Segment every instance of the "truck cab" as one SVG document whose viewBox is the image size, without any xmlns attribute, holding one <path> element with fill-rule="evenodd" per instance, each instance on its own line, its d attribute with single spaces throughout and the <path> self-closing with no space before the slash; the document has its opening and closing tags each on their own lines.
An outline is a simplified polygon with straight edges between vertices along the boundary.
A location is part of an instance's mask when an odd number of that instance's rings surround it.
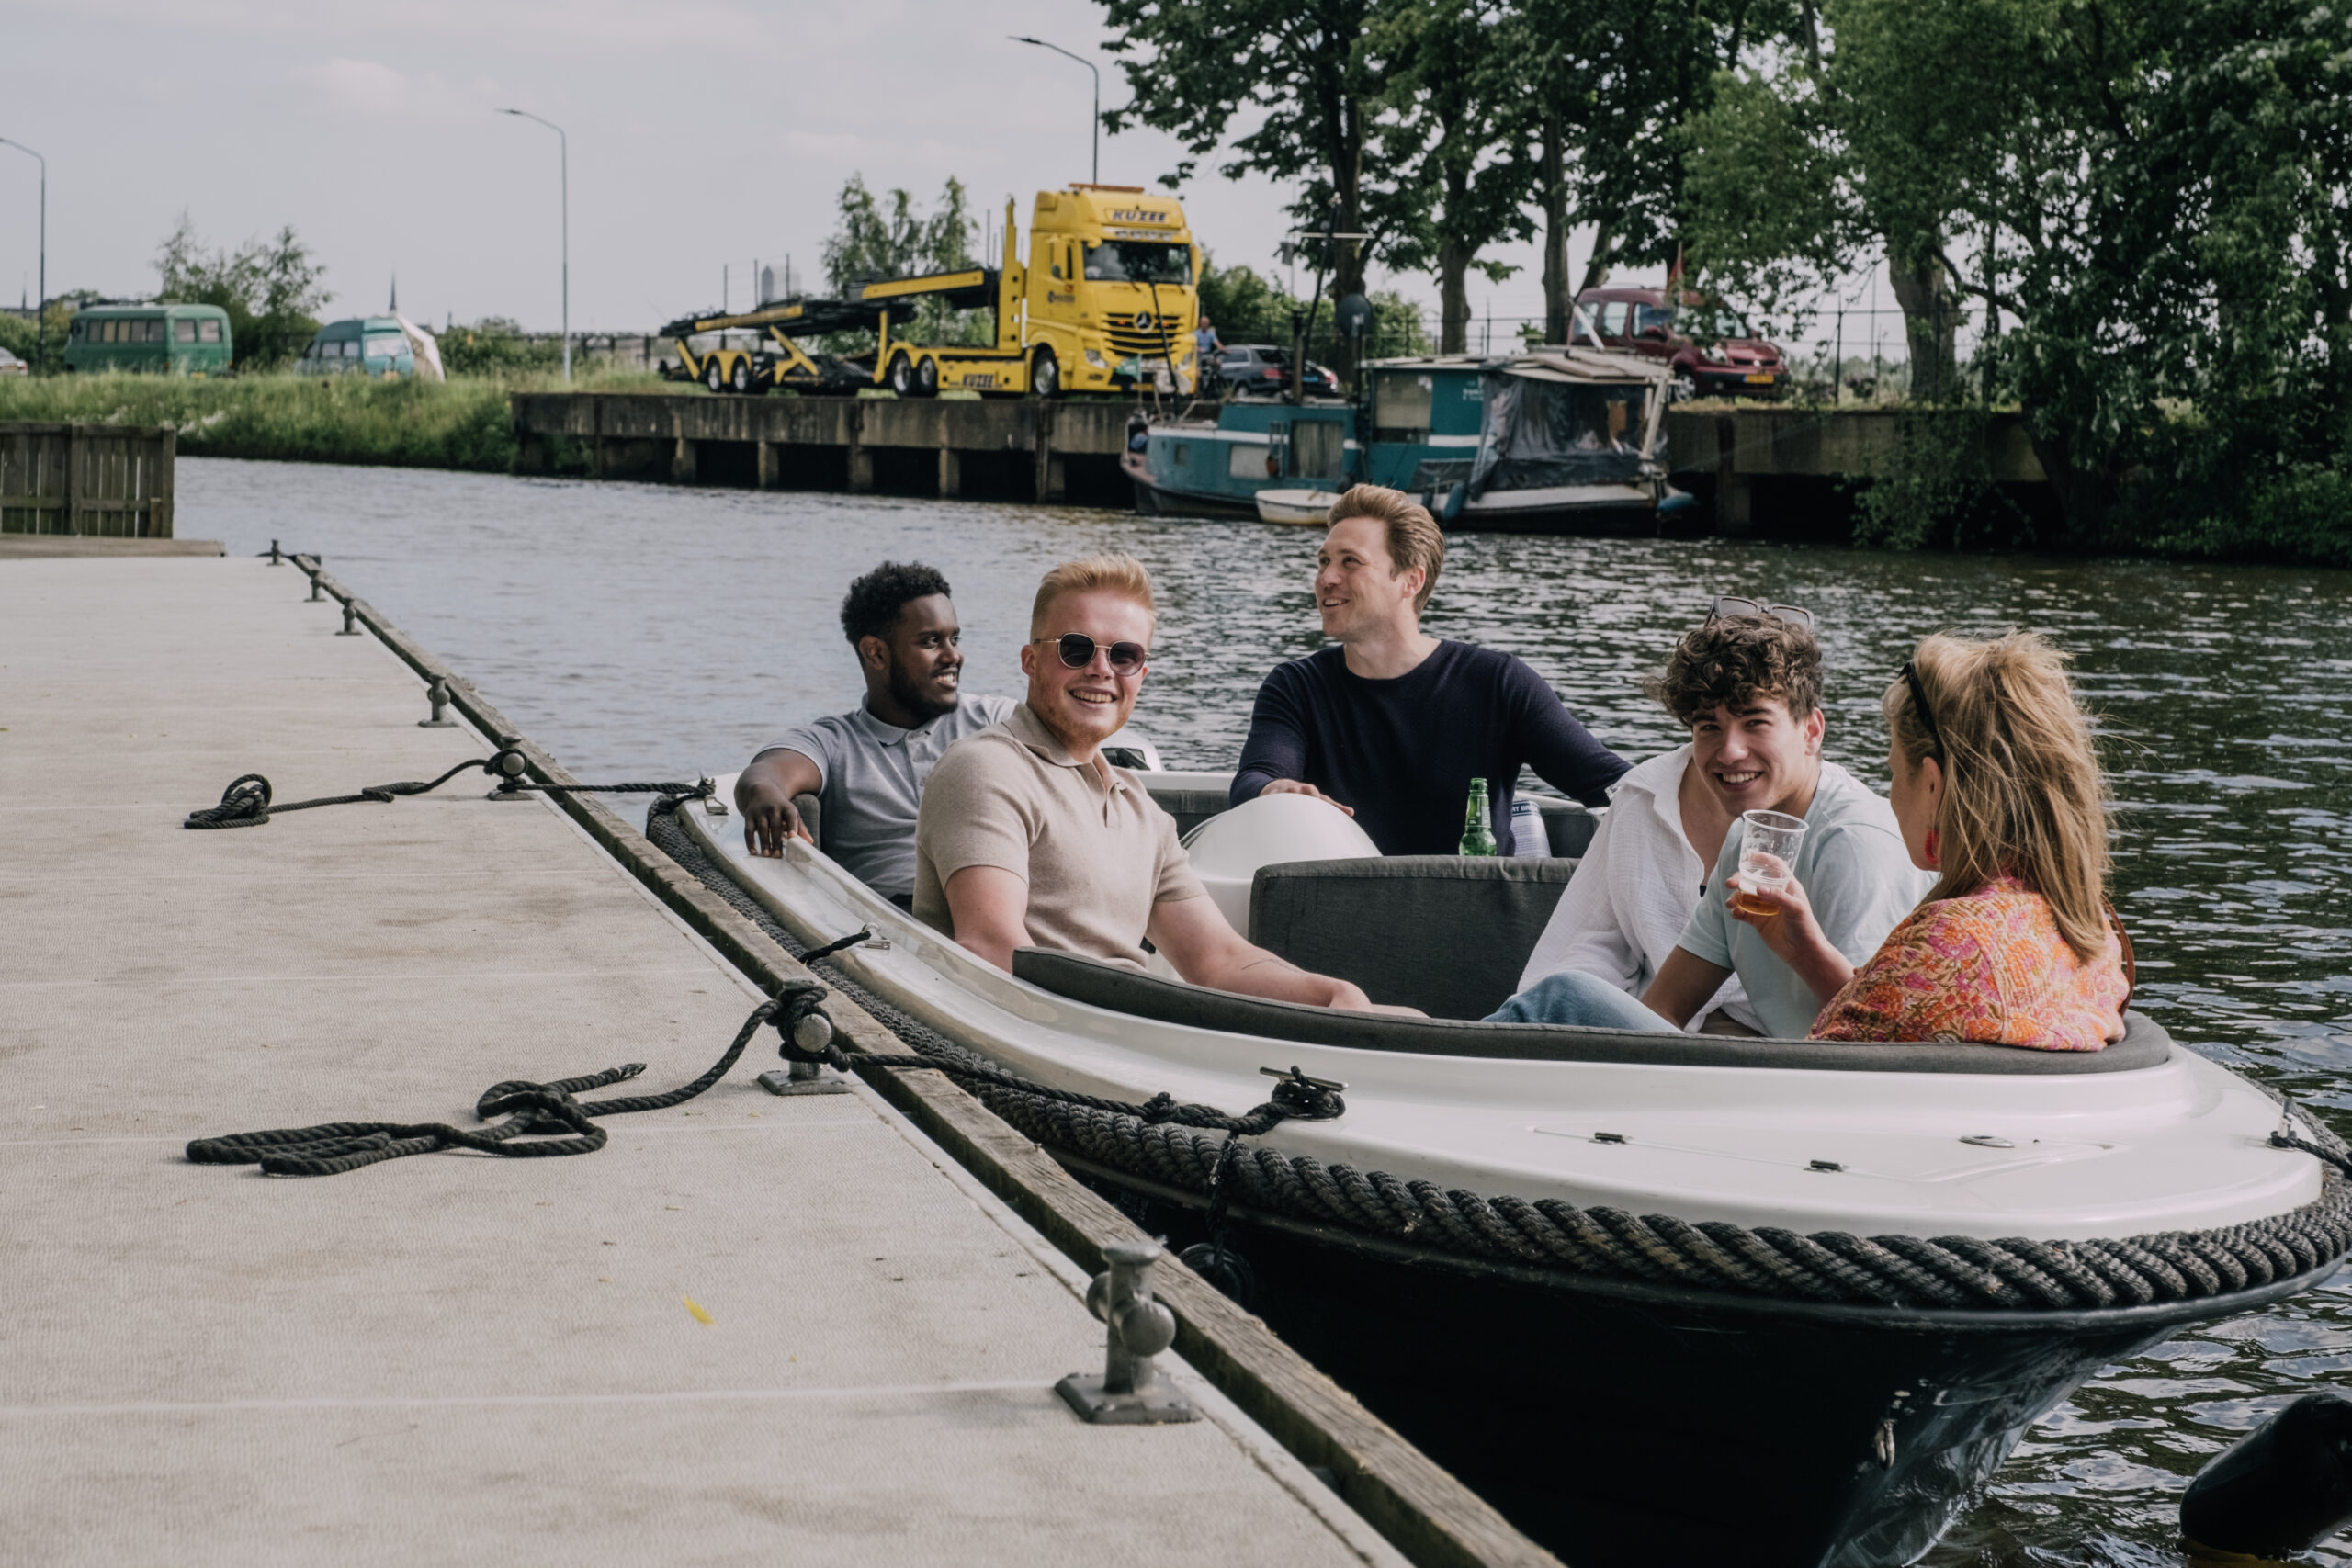
<svg viewBox="0 0 2352 1568">
<path fill-rule="evenodd" d="M 1025 322 L 1035 389 L 1046 393 L 1046 376 L 1057 378 L 1052 390 L 1106 391 L 1169 376 L 1172 390 L 1190 392 L 1199 382 L 1192 335 L 1197 321 L 1198 256 L 1181 204 L 1171 197 L 1148 194 L 1143 187 L 1080 184 L 1035 197 L 1030 239 Z M 1040 368 L 1041 349 L 1056 361 L 1050 373 Z"/>
</svg>

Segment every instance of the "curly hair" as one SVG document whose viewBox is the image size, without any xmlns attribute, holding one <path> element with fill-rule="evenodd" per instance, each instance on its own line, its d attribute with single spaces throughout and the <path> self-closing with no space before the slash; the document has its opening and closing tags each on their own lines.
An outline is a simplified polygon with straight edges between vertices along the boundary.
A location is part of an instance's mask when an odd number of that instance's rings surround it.
<svg viewBox="0 0 2352 1568">
<path fill-rule="evenodd" d="M 840 617 L 843 632 L 854 648 L 867 635 L 887 639 L 909 601 L 933 595 L 953 596 L 948 581 L 937 570 L 924 564 L 887 561 L 853 581 L 841 607 Z"/>
<path fill-rule="evenodd" d="M 1751 705 L 1759 696 L 1781 699 L 1793 719 L 1803 721 L 1818 707 L 1823 686 L 1820 646 L 1809 629 L 1772 616 L 1735 615 L 1716 618 L 1679 638 L 1664 669 L 1644 682 L 1644 691 L 1686 726 L 1723 706 L 1736 710 Z"/>
</svg>

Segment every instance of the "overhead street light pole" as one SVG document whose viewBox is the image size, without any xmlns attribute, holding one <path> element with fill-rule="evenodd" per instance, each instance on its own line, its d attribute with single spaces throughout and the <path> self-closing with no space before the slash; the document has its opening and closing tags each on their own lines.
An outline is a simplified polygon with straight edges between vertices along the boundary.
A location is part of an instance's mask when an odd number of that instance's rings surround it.
<svg viewBox="0 0 2352 1568">
<path fill-rule="evenodd" d="M 1093 115 L 1091 126 L 1092 138 L 1091 181 L 1100 184 L 1099 153 L 1100 124 L 1100 70 L 1090 61 L 1061 47 L 1033 37 L 1013 36 L 1011 40 L 1052 51 L 1086 66 L 1093 75 Z"/>
<path fill-rule="evenodd" d="M 537 115 L 510 107 L 494 111 L 532 120 L 556 131 L 560 140 L 560 164 L 561 192 L 562 255 L 561 313 L 563 378 L 568 383 L 571 378 L 571 345 L 569 329 L 568 296 L 569 288 L 568 243 L 568 137 L 561 128 Z"/>
<path fill-rule="evenodd" d="M 45 274 L 46 245 L 46 164 L 43 156 L 28 147 L 6 138 L 0 138 L 0 145 L 9 146 L 34 157 L 40 165 L 39 278 L 39 300 L 36 306 L 37 332 L 37 351 L 34 374 L 44 374 L 46 369 L 46 309 L 47 305 Z"/>
</svg>

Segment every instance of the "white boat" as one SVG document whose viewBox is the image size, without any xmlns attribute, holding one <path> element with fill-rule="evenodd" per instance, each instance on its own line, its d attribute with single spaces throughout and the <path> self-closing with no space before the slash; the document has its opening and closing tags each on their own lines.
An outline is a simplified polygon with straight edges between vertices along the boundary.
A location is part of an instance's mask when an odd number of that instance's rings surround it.
<svg viewBox="0 0 2352 1568">
<path fill-rule="evenodd" d="M 2341 1150 L 2331 1135 L 2133 1012 L 2125 1041 L 2097 1054 L 2050 1053 L 1971 1044 L 1838 1044 L 1472 1022 L 1514 979 L 1591 826 L 1582 808 L 1547 802 L 1556 859 L 1354 858 L 1340 817 L 1307 801 L 1219 817 L 1228 775 L 1149 773 L 1152 793 L 1194 833 L 1194 862 L 1228 908 L 1245 886 L 1252 937 L 1302 964 L 1445 1016 L 1409 1021 L 1271 1003 L 1029 949 L 1008 976 L 921 924 L 798 841 L 779 861 L 749 857 L 738 824 L 695 803 L 655 829 L 683 863 L 808 946 L 867 928 L 878 938 L 832 958 L 834 978 L 1034 1083 L 1139 1106 L 1161 1093 L 1239 1114 L 1267 1099 L 1270 1070 L 1345 1084 L 1342 1115 L 1281 1121 L 1216 1177 L 1223 1134 L 979 1089 L 983 1100 L 1139 1219 L 1237 1287 L 1254 1275 L 1252 1306 L 1306 1354 L 1541 1539 L 1587 1562 L 1638 1551 L 1644 1560 L 1846 1568 L 1914 1561 L 2039 1416 L 2095 1371 L 2194 1322 L 2249 1310 L 2319 1283 L 2352 1245 L 2352 1202 L 2330 1161 L 2271 1141 L 2283 1129 L 2314 1148 Z"/>
<path fill-rule="evenodd" d="M 1323 526 L 1329 524 L 1330 507 L 1340 499 L 1335 491 L 1311 489 L 1258 490 L 1253 499 L 1260 520 L 1271 524 Z"/>
</svg>

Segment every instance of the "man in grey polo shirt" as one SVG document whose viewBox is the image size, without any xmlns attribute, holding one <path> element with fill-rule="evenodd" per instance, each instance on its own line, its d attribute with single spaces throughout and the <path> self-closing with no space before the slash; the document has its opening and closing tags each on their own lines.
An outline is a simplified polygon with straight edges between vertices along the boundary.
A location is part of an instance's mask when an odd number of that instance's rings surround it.
<svg viewBox="0 0 2352 1568">
<path fill-rule="evenodd" d="M 910 904 L 915 884 L 914 833 L 922 793 L 935 763 L 951 744 L 1008 716 L 1017 705 L 1012 698 L 960 695 L 960 631 L 944 576 L 921 564 L 887 562 L 853 582 L 840 612 L 843 631 L 858 656 L 867 692 L 861 707 L 797 727 L 758 754 L 739 778 L 734 797 L 742 815 L 747 846 L 757 855 L 780 856 L 786 837 L 810 837 L 793 802 L 802 793 L 819 796 L 824 852 L 854 874 L 902 906 Z"/>
</svg>

